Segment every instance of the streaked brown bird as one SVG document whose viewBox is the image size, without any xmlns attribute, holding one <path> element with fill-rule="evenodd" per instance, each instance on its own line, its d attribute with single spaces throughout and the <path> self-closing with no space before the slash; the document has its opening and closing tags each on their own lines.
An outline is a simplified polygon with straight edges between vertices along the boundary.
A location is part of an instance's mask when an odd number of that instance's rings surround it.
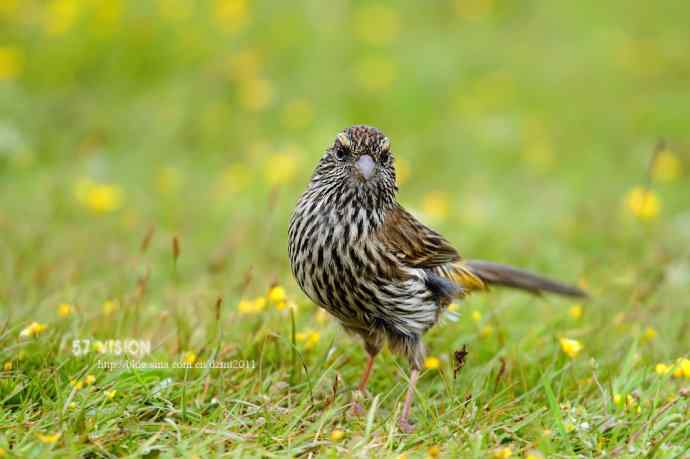
<svg viewBox="0 0 690 459">
<path fill-rule="evenodd" d="M 360 125 L 341 131 L 318 163 L 308 187 L 299 200 L 290 220 L 288 249 L 292 272 L 301 288 L 309 298 L 336 318 L 348 332 L 360 336 L 369 357 L 358 390 L 365 390 L 375 357 L 386 342 L 393 352 L 408 359 L 411 369 L 409 384 L 399 423 L 401 430 L 408 432 L 413 430 L 409 418 L 415 386 L 425 353 L 422 337 L 438 320 L 452 300 L 493 285 L 505 286 L 539 294 L 545 292 L 577 297 L 586 296 L 582 290 L 509 266 L 486 261 L 464 260 L 443 236 L 420 222 L 396 201 L 397 187 L 390 140 L 376 128 Z"/>
</svg>

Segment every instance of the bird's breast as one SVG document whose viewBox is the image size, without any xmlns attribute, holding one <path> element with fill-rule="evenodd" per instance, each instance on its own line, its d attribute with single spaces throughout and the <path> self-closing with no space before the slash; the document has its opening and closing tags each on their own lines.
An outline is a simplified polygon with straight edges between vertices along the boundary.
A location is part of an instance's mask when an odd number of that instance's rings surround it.
<svg viewBox="0 0 690 459">
<path fill-rule="evenodd" d="M 304 211 L 299 213 L 300 205 L 293 216 L 290 227 L 289 242 L 290 259 L 293 273 L 302 289 L 312 300 L 328 309 L 347 309 L 353 307 L 366 310 L 366 301 L 373 302 L 374 293 L 367 284 L 374 281 L 375 273 L 380 270 L 376 264 L 382 262 L 376 255 L 381 252 L 373 235 L 377 229 L 378 219 L 365 209 L 354 206 L 342 208 L 318 206 L 313 206 L 313 212 L 307 212 L 312 206 L 303 206 Z"/>
<path fill-rule="evenodd" d="M 389 251 L 380 236 L 380 227 L 383 222 L 382 216 L 364 207 L 354 205 L 337 207 L 312 202 L 299 204 L 290 223 L 289 245 L 290 259 L 293 273 L 303 291 L 313 301 L 329 311 L 346 325 L 374 327 L 376 323 L 386 323 L 402 330 L 425 330 L 435 319 L 437 309 L 418 272 L 401 266 L 399 259 Z"/>
</svg>

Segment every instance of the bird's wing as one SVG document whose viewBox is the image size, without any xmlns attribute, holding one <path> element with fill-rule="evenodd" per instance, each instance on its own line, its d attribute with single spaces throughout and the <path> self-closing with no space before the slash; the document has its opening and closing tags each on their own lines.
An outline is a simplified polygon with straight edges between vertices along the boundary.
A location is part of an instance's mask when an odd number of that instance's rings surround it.
<svg viewBox="0 0 690 459">
<path fill-rule="evenodd" d="M 393 255 L 406 267 L 429 270 L 429 272 L 455 283 L 462 287 L 466 291 L 485 288 L 484 283 L 463 265 L 461 257 L 454 247 L 440 234 L 420 222 L 412 215 L 403 208 L 398 206 L 387 214 L 379 236 L 389 252 Z"/>
<path fill-rule="evenodd" d="M 397 207 L 387 215 L 379 235 L 387 252 L 394 256 L 403 267 L 422 269 L 426 271 L 426 280 L 428 288 L 437 295 L 440 303 L 446 304 L 456 296 L 462 296 L 474 290 L 486 290 L 488 285 L 506 286 L 536 293 L 548 292 L 575 297 L 587 297 L 583 290 L 525 271 L 505 265 L 477 260 L 471 261 L 463 260 L 458 253 L 443 236 L 423 224 L 401 207 Z"/>
<path fill-rule="evenodd" d="M 387 214 L 379 236 L 391 253 L 397 257 L 403 264 L 409 267 L 428 269 L 458 261 L 462 258 L 455 249 L 443 236 L 420 222 L 403 208 L 398 206 Z"/>
</svg>

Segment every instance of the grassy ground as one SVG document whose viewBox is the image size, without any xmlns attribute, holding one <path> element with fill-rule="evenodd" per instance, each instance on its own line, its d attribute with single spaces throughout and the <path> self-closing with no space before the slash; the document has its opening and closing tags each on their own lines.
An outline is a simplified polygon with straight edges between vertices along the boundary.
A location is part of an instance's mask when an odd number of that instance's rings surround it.
<svg viewBox="0 0 690 459">
<path fill-rule="evenodd" d="M 534 457 L 688 457 L 690 350 L 690 179 L 687 6 L 680 2 L 627 2 L 465 1 L 427 4 L 335 2 L 219 2 L 58 0 L 49 2 L 0 0 L 0 365 L 0 457 L 209 457 L 213 456 Z M 430 357 L 418 387 L 414 434 L 402 436 L 395 427 L 408 371 L 403 363 L 385 351 L 377 362 L 363 419 L 346 413 L 365 358 L 364 351 L 300 293 L 289 273 L 286 251 L 287 218 L 318 157 L 340 129 L 355 123 L 375 124 L 390 136 L 398 160 L 402 203 L 453 241 L 465 256 L 508 262 L 583 284 L 594 298 L 584 303 L 497 291 L 458 303 L 459 322 L 446 321 L 426 335 Z M 170 368 L 101 368 L 103 362 L 124 360 L 110 340 L 130 340 L 152 348 L 140 361 Z M 454 352 L 467 345 L 465 367 L 454 374 Z M 213 360 L 236 368 L 193 368 Z"/>
</svg>

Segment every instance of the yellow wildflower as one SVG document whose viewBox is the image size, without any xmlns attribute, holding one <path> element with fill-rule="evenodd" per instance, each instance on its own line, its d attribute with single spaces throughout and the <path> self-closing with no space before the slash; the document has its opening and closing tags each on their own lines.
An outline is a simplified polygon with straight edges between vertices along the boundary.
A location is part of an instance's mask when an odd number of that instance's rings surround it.
<svg viewBox="0 0 690 459">
<path fill-rule="evenodd" d="M 97 184 L 90 188 L 86 197 L 86 204 L 89 209 L 97 213 L 105 213 L 115 211 L 121 207 L 122 199 L 122 192 L 120 188 L 116 186 L 104 184 Z"/>
<path fill-rule="evenodd" d="M 439 457 L 441 452 L 440 447 L 436 445 L 430 446 L 427 452 L 429 457 L 435 459 Z"/>
<path fill-rule="evenodd" d="M 265 165 L 264 174 L 267 182 L 272 185 L 282 185 L 288 183 L 294 178 L 298 171 L 299 167 L 299 156 L 300 152 L 297 147 L 289 147 L 284 150 L 274 154 L 269 157 Z"/>
<path fill-rule="evenodd" d="M 394 9 L 383 5 L 367 5 L 359 8 L 355 11 L 354 22 L 354 30 L 356 38 L 373 45 L 385 45 L 393 42 L 398 38 L 400 31 L 400 20 L 398 12 Z"/>
<path fill-rule="evenodd" d="M 669 182 L 673 181 L 679 177 L 681 173 L 681 162 L 672 151 L 665 149 L 657 154 L 657 155 L 652 166 L 651 174 L 653 179 L 660 182 Z"/>
<path fill-rule="evenodd" d="M 11 371 L 13 367 L 13 364 L 11 360 L 7 360 L 9 361 L 4 362 L 3 367 L 4 371 Z"/>
<path fill-rule="evenodd" d="M 70 380 L 70 385 L 74 387 L 76 389 L 74 390 L 79 390 L 83 388 L 84 387 L 84 383 L 75 379 L 71 379 L 73 380 Z"/>
<path fill-rule="evenodd" d="M 559 340 L 562 351 L 571 358 L 575 358 L 578 354 L 583 348 L 582 344 L 579 341 L 562 337 Z"/>
<path fill-rule="evenodd" d="M 282 119 L 282 123 L 285 127 L 293 129 L 299 129 L 307 127 L 312 122 L 314 111 L 311 103 L 305 99 L 298 99 L 290 102 L 284 108 L 281 119 Z"/>
<path fill-rule="evenodd" d="M 304 343 L 304 349 L 310 349 L 316 346 L 320 340 L 320 334 L 318 331 L 310 330 L 305 330 L 307 331 L 300 332 L 295 335 L 296 341 L 300 343 Z"/>
<path fill-rule="evenodd" d="M 487 338 L 491 337 L 494 333 L 494 327 L 490 325 L 486 325 L 480 329 L 479 335 L 483 338 Z"/>
<path fill-rule="evenodd" d="M 613 396 L 613 403 L 618 406 L 620 406 L 622 402 L 622 396 L 618 393 L 614 393 Z"/>
<path fill-rule="evenodd" d="M 238 305 L 238 310 L 240 314 L 245 315 L 251 315 L 260 313 L 264 308 L 266 304 L 266 299 L 263 297 L 259 297 L 254 300 L 241 300 Z"/>
<path fill-rule="evenodd" d="M 18 4 L 18 0 L 0 0 L 0 16 L 8 16 L 6 17 L 12 16 L 16 12 Z"/>
<path fill-rule="evenodd" d="M 45 9 L 44 24 L 44 28 L 49 35 L 59 35 L 63 34 L 73 27 L 79 17 L 80 11 L 80 6 L 78 0 L 52 0 Z"/>
<path fill-rule="evenodd" d="M 575 430 L 575 426 L 574 424 L 570 422 L 566 422 L 564 425 L 564 429 L 566 433 L 570 433 L 574 431 Z"/>
<path fill-rule="evenodd" d="M 674 378 L 679 378 L 683 377 L 683 370 L 681 366 L 680 365 L 680 359 L 678 359 L 674 365 L 669 365 L 671 373 Z"/>
<path fill-rule="evenodd" d="M 629 393 L 626 397 L 626 407 L 628 410 L 632 410 L 637 412 L 638 413 L 642 412 L 641 411 L 641 407 L 640 407 L 637 399 L 630 394 Z"/>
<path fill-rule="evenodd" d="M 85 377 L 84 381 L 85 385 L 91 385 L 96 382 L 96 378 L 94 375 L 90 374 L 89 374 Z"/>
<path fill-rule="evenodd" d="M 64 318 L 68 316 L 73 313 L 73 308 L 70 304 L 64 303 L 63 303 L 58 306 L 57 311 L 59 316 Z"/>
<path fill-rule="evenodd" d="M 677 378 L 685 377 L 690 379 L 690 360 L 686 358 L 681 358 L 677 360 L 677 361 L 673 371 L 673 376 Z"/>
<path fill-rule="evenodd" d="M 480 322 L 482 319 L 482 315 L 480 311 L 476 310 L 474 310 L 471 315 L 472 320 L 476 322 Z"/>
<path fill-rule="evenodd" d="M 681 361 L 680 365 L 683 371 L 683 376 L 684 374 L 685 378 L 690 379 L 690 360 L 683 358 Z"/>
<path fill-rule="evenodd" d="M 428 193 L 423 197 L 422 206 L 422 211 L 432 219 L 438 220 L 442 220 L 448 217 L 450 208 L 448 193 L 433 191 Z"/>
<path fill-rule="evenodd" d="M 575 304 L 568 309 L 568 313 L 570 317 L 576 320 L 580 319 L 582 316 L 584 311 L 582 305 L 580 304 Z"/>
<path fill-rule="evenodd" d="M 61 436 L 61 433 L 48 434 L 44 434 L 38 433 L 36 435 L 39 441 L 44 444 L 54 444 L 58 441 Z"/>
<path fill-rule="evenodd" d="M 436 358 L 438 357 L 427 357 L 424 362 L 425 369 L 426 368 L 431 370 L 435 370 L 440 367 L 441 363 L 440 359 Z"/>
<path fill-rule="evenodd" d="M 86 208 L 96 213 L 103 213 L 112 212 L 121 208 L 123 199 L 123 191 L 119 186 L 109 184 L 97 183 L 87 178 L 83 178 L 78 181 L 75 187 L 75 195 L 78 201 Z"/>
<path fill-rule="evenodd" d="M 266 299 L 262 297 L 260 297 L 254 300 L 254 308 L 260 311 L 266 306 Z"/>
<path fill-rule="evenodd" d="M 21 337 L 33 337 L 38 335 L 45 331 L 47 327 L 46 325 L 37 322 L 33 322 L 19 333 Z"/>
<path fill-rule="evenodd" d="M 345 434 L 342 430 L 336 429 L 332 431 L 330 437 L 332 441 L 337 442 L 341 440 L 343 438 Z"/>
<path fill-rule="evenodd" d="M 644 220 L 651 220 L 657 217 L 661 209 L 661 204 L 657 194 L 653 191 L 643 187 L 634 187 L 626 196 L 625 201 L 626 207 L 630 213 L 639 219 Z"/>
<path fill-rule="evenodd" d="M 97 33 L 102 34 L 112 32 L 118 29 L 121 22 L 123 11 L 123 0 L 110 0 L 103 2 L 98 2 L 94 5 L 93 24 Z"/>
<path fill-rule="evenodd" d="M 216 0 L 215 5 L 215 18 L 218 25 L 224 30 L 228 32 L 237 32 L 245 27 L 249 20 L 249 9 L 246 0 Z"/>
<path fill-rule="evenodd" d="M 193 365 L 197 360 L 197 356 L 194 352 L 188 351 L 184 356 L 184 362 L 189 365 Z"/>
<path fill-rule="evenodd" d="M 17 78 L 21 73 L 23 69 L 23 63 L 24 61 L 22 52 L 17 48 L 13 46 L 0 46 L 0 81 L 5 80 L 11 80 Z"/>
<path fill-rule="evenodd" d="M 244 108 L 250 111 L 257 112 L 267 108 L 272 102 L 274 95 L 273 86 L 270 81 L 263 79 L 252 79 L 241 82 L 239 86 L 239 93 L 238 95 L 240 103 Z"/>
<path fill-rule="evenodd" d="M 642 337 L 643 341 L 649 342 L 653 341 L 657 336 L 657 332 L 653 327 L 649 326 L 645 329 L 643 336 Z"/>
<path fill-rule="evenodd" d="M 268 294 L 268 298 L 272 303 L 277 305 L 286 302 L 287 298 L 286 292 L 283 286 L 274 286 L 269 290 Z"/>
<path fill-rule="evenodd" d="M 286 301 L 278 303 L 275 304 L 276 308 L 278 311 L 282 311 L 286 309 L 295 311 L 296 312 L 298 308 L 297 304 L 293 301 Z"/>
<path fill-rule="evenodd" d="M 669 365 L 662 363 L 658 363 L 655 367 L 655 372 L 660 375 L 664 375 L 669 373 L 671 371 L 672 367 Z"/>
<path fill-rule="evenodd" d="M 105 397 L 109 400 L 112 400 L 115 396 L 117 394 L 117 390 L 113 390 L 108 390 L 104 392 Z"/>
<path fill-rule="evenodd" d="M 513 453 L 512 454 L 512 449 L 509 447 L 500 447 L 493 451 L 493 458 L 498 459 L 507 459 L 511 457 Z"/>
<path fill-rule="evenodd" d="M 103 315 L 107 317 L 111 316 L 111 315 L 117 311 L 119 307 L 118 303 L 114 300 L 108 300 L 103 303 L 101 307 Z"/>
</svg>

